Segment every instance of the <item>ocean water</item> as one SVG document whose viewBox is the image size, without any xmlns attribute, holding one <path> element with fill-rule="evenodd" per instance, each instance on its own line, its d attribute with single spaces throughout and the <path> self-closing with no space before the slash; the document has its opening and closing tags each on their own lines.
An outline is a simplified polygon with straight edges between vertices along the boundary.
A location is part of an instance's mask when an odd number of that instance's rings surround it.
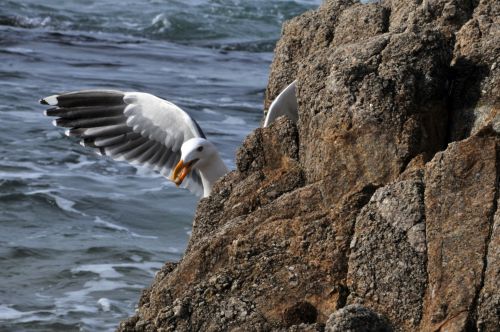
<svg viewBox="0 0 500 332">
<path fill-rule="evenodd" d="M 188 241 L 192 219 L 198 199 L 185 190 L 177 189 L 165 179 L 150 171 L 99 157 L 67 138 L 42 115 L 44 108 L 37 102 L 42 97 L 60 92 L 91 88 L 106 88 L 150 92 L 176 103 L 196 118 L 209 139 L 217 145 L 225 161 L 233 168 L 235 151 L 244 138 L 261 121 L 263 97 L 273 50 L 283 21 L 318 5 L 320 0 L 197 0 L 185 1 L 155 0 L 0 0 L 0 331 L 113 331 L 121 319 L 133 313 L 141 291 L 165 261 L 174 261 L 180 258 Z"/>
</svg>

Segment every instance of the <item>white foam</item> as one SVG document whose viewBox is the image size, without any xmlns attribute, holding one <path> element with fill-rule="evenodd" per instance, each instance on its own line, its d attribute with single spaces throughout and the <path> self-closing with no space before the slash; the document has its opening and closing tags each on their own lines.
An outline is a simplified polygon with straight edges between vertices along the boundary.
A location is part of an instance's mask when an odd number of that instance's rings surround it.
<svg viewBox="0 0 500 332">
<path fill-rule="evenodd" d="M 66 292 L 64 297 L 56 298 L 57 314 L 63 314 L 69 311 L 74 311 L 91 313 L 95 313 L 100 310 L 106 312 L 113 310 L 112 302 L 108 299 L 103 297 L 97 300 L 97 306 L 89 306 L 84 304 L 89 302 L 89 298 L 94 298 L 95 302 L 95 295 L 105 292 L 115 291 L 121 289 L 142 289 L 144 285 L 126 283 L 122 274 L 117 272 L 115 268 L 135 268 L 146 272 L 153 276 L 155 271 L 161 268 L 162 264 L 158 262 L 140 262 L 135 263 L 99 264 L 89 264 L 81 265 L 71 269 L 72 274 L 85 271 L 95 273 L 99 275 L 98 280 L 93 279 L 85 282 L 81 289 L 73 291 Z"/>
<path fill-rule="evenodd" d="M 103 220 L 99 217 L 97 217 L 99 216 L 95 217 L 94 222 L 95 223 L 104 227 L 111 230 L 123 231 L 124 232 L 130 233 L 129 229 L 125 227 L 117 225 L 107 221 Z"/>
<path fill-rule="evenodd" d="M 143 258 L 141 256 L 137 255 L 133 254 L 135 255 L 130 256 L 130 259 L 134 261 L 135 262 L 142 262 L 143 260 Z"/>
<path fill-rule="evenodd" d="M 151 23 L 151 24 L 156 26 L 159 27 L 159 32 L 164 32 L 170 28 L 172 24 L 171 23 L 168 19 L 165 14 L 161 13 L 154 17 Z"/>
<path fill-rule="evenodd" d="M 117 272 L 115 268 L 133 268 L 137 269 L 142 270 L 152 275 L 155 274 L 150 270 L 153 270 L 161 268 L 162 264 L 157 262 L 137 262 L 133 263 L 127 263 L 105 264 L 86 264 L 75 267 L 71 269 L 71 273 L 86 272 L 91 272 L 99 275 L 103 282 L 108 279 L 119 279 L 123 277 L 122 273 Z"/>
<path fill-rule="evenodd" d="M 208 108 L 203 108 L 202 111 L 209 114 L 217 114 L 219 113 L 215 111 Z"/>
<path fill-rule="evenodd" d="M 13 308 L 7 305 L 0 304 L 0 321 L 13 320 L 21 323 L 37 321 L 48 321 L 53 319 L 52 315 L 47 315 L 48 311 L 20 311 Z"/>
<path fill-rule="evenodd" d="M 222 97 L 218 99 L 220 102 L 225 103 L 229 103 L 233 102 L 233 98 L 229 97 Z"/>
<path fill-rule="evenodd" d="M 82 265 L 71 269 L 72 274 L 73 273 L 84 272 L 91 272 L 97 274 L 102 278 L 119 278 L 123 276 L 122 274 L 117 272 L 111 264 L 85 264 L 87 265 Z"/>
<path fill-rule="evenodd" d="M 142 164 L 133 164 L 133 165 L 136 169 L 136 174 L 140 176 L 150 176 L 154 174 L 157 174 L 152 171 L 152 170 L 142 166 Z"/>
<path fill-rule="evenodd" d="M 169 253 L 172 253 L 177 254 L 181 252 L 181 250 L 180 249 L 175 247 L 170 246 L 166 248 Z"/>
<path fill-rule="evenodd" d="M 131 232 L 130 234 L 132 237 L 148 239 L 157 239 L 160 237 L 155 236 L 145 235 L 141 235 L 134 232 Z"/>
<path fill-rule="evenodd" d="M 21 323 L 25 323 L 36 322 L 38 323 L 44 321 L 44 322 L 51 321 L 55 318 L 54 317 L 52 313 L 47 311 L 33 312 L 35 311 L 31 312 L 25 312 L 23 317 L 16 319 L 16 322 Z"/>
<path fill-rule="evenodd" d="M 107 312 L 109 312 L 111 309 L 111 303 L 109 299 L 105 298 L 100 298 L 97 302 L 101 307 L 102 311 Z"/>
<path fill-rule="evenodd" d="M 243 125 L 247 123 L 242 119 L 237 117 L 231 116 L 227 116 L 222 122 L 223 124 L 234 125 Z"/>
<path fill-rule="evenodd" d="M 53 192 L 49 189 L 45 189 L 47 190 L 38 190 L 32 191 L 25 193 L 28 195 L 40 194 L 44 194 L 54 199 L 55 202 L 58 207 L 64 211 L 70 212 L 86 216 L 86 214 L 75 209 L 72 207 L 76 204 L 75 202 L 52 193 Z"/>
<path fill-rule="evenodd" d="M 155 193 L 159 192 L 161 193 L 167 186 L 162 183 L 161 186 L 152 188 L 145 188 L 139 190 L 143 193 Z M 157 174 L 158 173 L 153 173 L 152 176 L 156 176 Z M 169 182 L 164 182 L 167 184 L 169 184 Z M 157 177 L 161 179 L 161 177 L 159 176 Z M 168 187 L 170 187 L 169 185 Z"/>
<path fill-rule="evenodd" d="M 0 305 L 0 320 L 9 320 L 18 319 L 25 315 L 30 313 L 28 313 L 22 312 L 4 305 Z"/>
<path fill-rule="evenodd" d="M 100 217 L 96 216 L 93 222 L 105 228 L 110 230 L 114 230 L 128 233 L 130 236 L 138 238 L 153 239 L 158 239 L 158 237 L 156 236 L 144 235 L 138 234 L 129 230 L 128 228 L 119 225 L 103 220 Z"/>
<path fill-rule="evenodd" d="M 98 312 L 98 308 L 95 306 L 88 306 L 81 303 L 88 303 L 88 299 L 92 293 L 108 291 L 111 291 L 124 288 L 134 288 L 139 289 L 143 287 L 139 285 L 129 285 L 124 282 L 113 280 L 93 280 L 85 283 L 82 289 L 65 293 L 65 297 L 62 297 L 55 299 L 55 303 L 59 310 L 58 314 L 63 314 L 69 311 L 74 311 L 92 313 Z"/>
<path fill-rule="evenodd" d="M 21 16 L 17 16 L 17 22 L 23 27 L 44 27 L 48 25 L 51 21 L 51 19 L 49 16 L 43 17 L 33 17 Z"/>
<path fill-rule="evenodd" d="M 33 49 L 18 47 L 6 47 L 5 50 L 12 53 L 25 54 L 29 54 L 34 53 L 34 51 Z"/>
<path fill-rule="evenodd" d="M 87 156 L 83 155 L 79 155 L 78 158 L 78 162 L 76 163 L 70 163 L 66 162 L 65 165 L 67 168 L 71 170 L 76 169 L 83 168 L 83 167 L 96 164 L 96 160 L 92 159 L 91 161 Z"/>
<path fill-rule="evenodd" d="M 85 214 L 73 208 L 73 207 L 76 203 L 70 200 L 57 196 L 53 194 L 49 194 L 50 196 L 54 198 L 57 206 L 63 210 L 69 212 L 85 215 Z"/>
<path fill-rule="evenodd" d="M 9 172 L 0 172 L 0 177 L 2 180 L 13 179 L 20 179 L 24 180 L 31 179 L 37 179 L 41 178 L 44 174 L 43 173 L 39 173 L 17 172 L 13 173 Z"/>
</svg>

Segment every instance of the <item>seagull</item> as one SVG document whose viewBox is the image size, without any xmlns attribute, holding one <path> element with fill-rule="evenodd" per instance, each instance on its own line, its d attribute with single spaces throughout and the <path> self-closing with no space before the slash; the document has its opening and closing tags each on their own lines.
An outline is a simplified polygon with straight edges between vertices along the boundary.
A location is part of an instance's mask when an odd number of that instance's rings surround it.
<svg viewBox="0 0 500 332">
<path fill-rule="evenodd" d="M 198 196 L 206 197 L 210 195 L 214 183 L 229 171 L 214 144 L 209 141 L 196 121 L 178 106 L 168 101 L 147 93 L 139 92 L 125 92 L 113 90 L 84 90 L 49 96 L 40 100 L 41 104 L 51 106 L 43 113 L 47 116 L 57 117 L 53 122 L 54 126 L 68 128 L 65 132 L 67 136 L 79 138 L 81 146 L 93 149 L 97 154 L 110 157 L 116 160 L 123 160 L 135 165 L 142 165 L 153 169 L 179 186 L 186 188 Z M 296 80 L 284 89 L 272 103 L 265 118 L 264 127 L 269 126 L 278 116 L 285 115 L 295 122 L 298 118 L 297 103 L 295 92 Z"/>
</svg>

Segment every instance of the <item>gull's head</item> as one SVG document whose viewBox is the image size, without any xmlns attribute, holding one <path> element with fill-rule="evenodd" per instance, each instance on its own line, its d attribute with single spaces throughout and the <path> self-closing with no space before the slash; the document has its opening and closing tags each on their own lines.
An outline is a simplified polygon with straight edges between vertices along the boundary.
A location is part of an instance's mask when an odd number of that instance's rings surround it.
<svg viewBox="0 0 500 332">
<path fill-rule="evenodd" d="M 178 186 L 182 183 L 184 179 L 192 169 L 203 168 L 208 163 L 212 156 L 216 155 L 217 151 L 214 145 L 204 138 L 192 138 L 183 143 L 181 147 L 181 158 L 173 171 L 170 179 Z"/>
</svg>

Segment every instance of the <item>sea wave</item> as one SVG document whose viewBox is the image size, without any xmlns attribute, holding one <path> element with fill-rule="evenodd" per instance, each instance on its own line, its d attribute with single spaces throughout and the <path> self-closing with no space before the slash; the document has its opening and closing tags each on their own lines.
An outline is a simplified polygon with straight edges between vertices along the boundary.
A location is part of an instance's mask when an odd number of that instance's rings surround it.
<svg viewBox="0 0 500 332">
<path fill-rule="evenodd" d="M 39 196 L 43 197 L 63 211 L 83 215 L 86 213 L 81 212 L 74 208 L 75 202 L 56 194 L 54 194 L 53 190 L 37 190 L 29 192 L 25 194 L 29 196 L 35 195 L 33 196 Z"/>
<path fill-rule="evenodd" d="M 0 25 L 7 26 L 25 28 L 32 28 L 47 27 L 51 25 L 52 20 L 50 16 L 42 16 L 40 17 L 36 16 L 32 17 L 20 15 L 10 15 L 12 16 L 4 15 L 0 15 Z"/>
<path fill-rule="evenodd" d="M 48 1 L 42 6 L 33 4 L 21 6 L 16 2 L 8 0 L 3 6 L 4 12 L 0 17 L 0 26 L 14 27 L 28 29 L 45 29 L 57 31 L 64 31 L 102 33 L 113 33 L 151 39 L 157 39 L 230 51 L 266 52 L 271 51 L 276 40 L 268 36 L 278 36 L 282 22 L 320 3 L 320 1 L 273 1 L 259 0 L 250 2 L 234 0 L 171 1 L 167 3 L 150 1 L 147 5 L 128 0 L 122 1 L 118 5 L 113 0 L 104 0 L 88 6 L 85 13 L 74 12 L 70 4 L 63 6 L 57 1 Z"/>
</svg>

